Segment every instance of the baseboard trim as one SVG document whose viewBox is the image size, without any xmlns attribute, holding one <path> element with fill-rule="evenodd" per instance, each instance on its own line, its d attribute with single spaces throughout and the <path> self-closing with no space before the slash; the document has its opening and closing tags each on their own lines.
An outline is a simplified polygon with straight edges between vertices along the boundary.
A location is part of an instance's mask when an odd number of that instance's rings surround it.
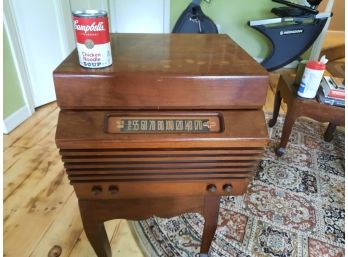
<svg viewBox="0 0 348 257">
<path fill-rule="evenodd" d="M 3 121 L 3 132 L 4 134 L 8 134 L 14 129 L 31 116 L 31 111 L 26 107 L 28 106 L 23 106 L 23 107 L 16 111 L 5 119 Z"/>
</svg>

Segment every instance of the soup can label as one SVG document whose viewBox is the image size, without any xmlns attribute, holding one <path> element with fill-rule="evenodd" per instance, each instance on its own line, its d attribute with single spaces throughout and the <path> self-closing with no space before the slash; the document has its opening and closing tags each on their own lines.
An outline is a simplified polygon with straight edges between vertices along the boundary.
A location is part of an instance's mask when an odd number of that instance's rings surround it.
<svg viewBox="0 0 348 257">
<path fill-rule="evenodd" d="M 88 68 L 103 68 L 112 65 L 112 59 L 110 39 L 109 30 L 108 19 L 106 13 L 104 12 L 99 13 L 93 12 L 93 15 L 89 15 L 89 13 L 79 12 L 77 13 L 73 13 L 73 24 L 75 32 L 77 48 L 79 58 L 79 62 L 81 66 Z"/>
</svg>

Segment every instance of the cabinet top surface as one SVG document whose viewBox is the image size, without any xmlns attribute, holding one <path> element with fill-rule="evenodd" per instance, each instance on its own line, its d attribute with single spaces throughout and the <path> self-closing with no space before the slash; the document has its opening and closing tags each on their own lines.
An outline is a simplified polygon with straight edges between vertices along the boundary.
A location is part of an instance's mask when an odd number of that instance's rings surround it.
<svg viewBox="0 0 348 257">
<path fill-rule="evenodd" d="M 61 63 L 55 71 L 55 74 L 66 74 L 113 76 L 130 73 L 135 75 L 150 74 L 176 76 L 268 76 L 267 71 L 251 57 L 236 43 L 226 35 L 216 34 L 111 34 L 111 43 L 113 59 L 113 65 L 102 69 L 87 69 L 80 66 L 78 60 L 76 49 Z"/>
</svg>

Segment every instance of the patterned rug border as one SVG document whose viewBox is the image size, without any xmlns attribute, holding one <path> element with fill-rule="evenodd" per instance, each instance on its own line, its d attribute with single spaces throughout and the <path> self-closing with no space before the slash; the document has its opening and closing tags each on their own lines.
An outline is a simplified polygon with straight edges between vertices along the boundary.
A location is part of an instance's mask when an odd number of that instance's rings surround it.
<svg viewBox="0 0 348 257">
<path fill-rule="evenodd" d="M 140 239 L 146 237 L 146 234 L 138 223 L 137 221 L 129 220 L 127 220 L 128 224 L 134 239 L 135 239 L 136 242 L 143 255 L 147 257 L 158 257 L 155 250 L 151 244 L 150 245 L 149 240 L 142 240 Z"/>
</svg>

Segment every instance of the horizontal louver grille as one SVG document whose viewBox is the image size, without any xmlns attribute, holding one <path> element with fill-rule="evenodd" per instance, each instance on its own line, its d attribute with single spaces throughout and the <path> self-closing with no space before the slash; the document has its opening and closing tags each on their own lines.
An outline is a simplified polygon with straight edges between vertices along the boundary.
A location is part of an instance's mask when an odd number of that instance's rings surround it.
<svg viewBox="0 0 348 257">
<path fill-rule="evenodd" d="M 104 181 L 143 181 L 199 179 L 222 179 L 245 178 L 253 176 L 255 172 L 257 163 L 263 152 L 263 148 L 255 148 L 250 147 L 246 148 L 214 149 L 165 149 L 161 150 L 145 149 L 124 150 L 109 149 L 105 150 L 89 149 L 61 150 L 60 152 L 70 179 L 73 182 L 89 181 L 93 180 Z"/>
</svg>

